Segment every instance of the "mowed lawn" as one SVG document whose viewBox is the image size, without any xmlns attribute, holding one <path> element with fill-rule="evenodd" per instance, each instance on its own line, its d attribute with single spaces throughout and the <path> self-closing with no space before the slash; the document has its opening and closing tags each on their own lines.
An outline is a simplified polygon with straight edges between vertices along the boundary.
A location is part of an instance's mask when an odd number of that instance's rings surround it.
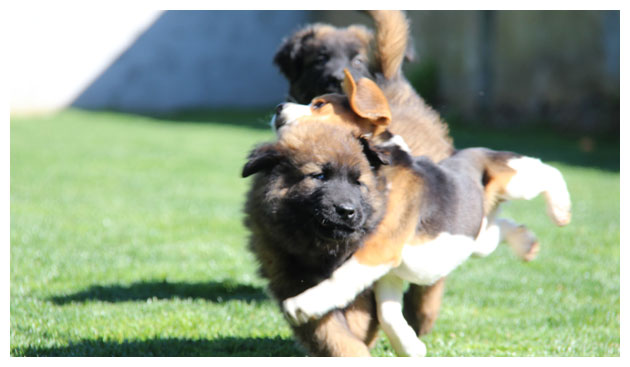
<svg viewBox="0 0 630 367">
<path fill-rule="evenodd" d="M 11 147 L 10 234 L 11 238 L 10 347 L 12 356 L 303 356 L 277 306 L 266 295 L 265 282 L 257 276 L 255 261 L 247 249 L 247 232 L 242 224 L 242 209 L 249 180 L 239 177 L 247 153 L 256 143 L 272 139 L 262 115 L 227 113 L 210 116 L 191 116 L 172 121 L 112 113 L 68 110 L 52 117 L 11 118 Z M 618 144 L 597 143 L 591 153 L 582 152 L 576 139 L 563 139 L 544 133 L 482 133 L 478 130 L 452 129 L 458 146 L 484 145 L 499 149 L 510 149 L 541 156 L 563 171 L 574 203 L 572 225 L 556 229 L 546 217 L 542 199 L 506 205 L 503 214 L 527 225 L 538 234 L 542 247 L 539 257 L 531 263 L 520 262 L 504 244 L 487 258 L 469 260 L 449 277 L 440 317 L 432 333 L 424 337 L 429 356 L 619 356 L 620 330 L 620 193 Z M 393 351 L 382 333 L 373 356 L 393 356 Z"/>
</svg>

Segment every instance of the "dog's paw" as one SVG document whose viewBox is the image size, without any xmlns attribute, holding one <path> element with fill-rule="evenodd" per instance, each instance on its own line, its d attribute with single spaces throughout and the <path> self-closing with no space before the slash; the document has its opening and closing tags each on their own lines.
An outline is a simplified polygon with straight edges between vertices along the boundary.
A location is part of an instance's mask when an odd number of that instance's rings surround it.
<svg viewBox="0 0 630 367">
<path fill-rule="evenodd" d="M 557 226 L 564 226 L 570 223 L 571 219 L 571 200 L 566 183 L 560 171 L 550 166 L 546 166 L 547 170 L 546 171 L 547 188 L 544 193 L 547 209 L 547 214 Z"/>
<path fill-rule="evenodd" d="M 539 243 L 534 233 L 522 225 L 515 228 L 506 234 L 506 240 L 516 255 L 523 260 L 528 262 L 535 259 L 540 249 Z"/>
<path fill-rule="evenodd" d="M 306 323 L 312 319 L 316 318 L 318 316 L 308 312 L 302 305 L 299 297 L 293 297 L 285 300 L 282 304 L 283 311 L 286 318 L 292 325 L 300 325 Z"/>
<path fill-rule="evenodd" d="M 402 356 L 413 357 L 425 357 L 427 353 L 427 349 L 425 344 L 421 341 L 418 338 L 418 343 L 413 343 L 413 345 L 406 348 L 402 354 Z"/>
<path fill-rule="evenodd" d="M 540 250 L 540 246 L 539 242 L 535 242 L 533 243 L 532 243 L 528 251 L 521 256 L 522 260 L 528 262 L 534 260 L 537 256 Z"/>
<path fill-rule="evenodd" d="M 550 193 L 546 193 L 547 211 L 548 215 L 557 226 L 564 226 L 570 223 L 571 219 L 571 203 L 567 193 L 562 193 L 562 195 L 553 195 Z"/>
</svg>

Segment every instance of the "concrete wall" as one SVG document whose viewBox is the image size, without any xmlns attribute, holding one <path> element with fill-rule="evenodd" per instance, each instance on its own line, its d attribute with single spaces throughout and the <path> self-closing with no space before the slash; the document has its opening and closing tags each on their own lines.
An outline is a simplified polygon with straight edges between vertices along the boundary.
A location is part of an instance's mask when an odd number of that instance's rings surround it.
<svg viewBox="0 0 630 367">
<path fill-rule="evenodd" d="M 11 113 L 48 111 L 69 106 L 91 109 L 109 109 L 142 113 L 160 113 L 192 108 L 210 108 L 272 106 L 285 98 L 288 88 L 287 83 L 272 64 L 272 58 L 283 37 L 307 22 L 307 13 L 300 11 L 117 11 L 100 9 L 91 11 L 57 11 L 52 13 L 22 12 L 13 17 L 10 51 L 11 57 Z"/>
<path fill-rule="evenodd" d="M 111 65 L 77 98 L 73 105 L 84 108 L 108 108 L 125 111 L 148 112 L 167 112 L 191 108 L 210 108 L 272 106 L 285 99 L 288 88 L 287 83 L 272 64 L 273 56 L 284 36 L 297 28 L 299 23 L 305 23 L 305 12 L 247 11 L 168 11 L 163 14 Z"/>
</svg>

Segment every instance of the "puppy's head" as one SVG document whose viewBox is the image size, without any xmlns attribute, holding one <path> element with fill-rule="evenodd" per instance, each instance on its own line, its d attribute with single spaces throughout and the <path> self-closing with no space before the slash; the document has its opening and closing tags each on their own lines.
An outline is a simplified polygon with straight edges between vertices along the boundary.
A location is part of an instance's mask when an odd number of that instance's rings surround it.
<svg viewBox="0 0 630 367">
<path fill-rule="evenodd" d="M 280 136 L 285 128 L 291 125 L 300 124 L 306 121 L 324 122 L 339 125 L 349 126 L 357 137 L 364 136 L 379 136 L 391 122 L 391 114 L 387 100 L 378 86 L 371 79 L 361 78 L 356 83 L 349 70 L 345 68 L 344 73 L 343 89 L 346 94 L 328 94 L 316 97 L 307 106 L 293 103 L 284 103 L 277 106 L 275 115 L 272 121 L 272 126 Z"/>
<path fill-rule="evenodd" d="M 251 153 L 243 171 L 245 177 L 256 173 L 259 186 L 264 188 L 259 198 L 268 220 L 291 231 L 286 235 L 296 239 L 287 251 L 298 253 L 314 249 L 304 249 L 299 246 L 312 246 L 314 241 L 326 251 L 337 251 L 340 243 L 359 241 L 375 224 L 376 219 L 374 213 L 379 211 L 384 201 L 382 188 L 372 169 L 370 161 L 364 153 L 365 148 L 355 136 L 350 126 L 318 121 L 306 121 L 287 129 L 276 142 L 261 146 Z"/>
<path fill-rule="evenodd" d="M 332 26 L 323 24 L 313 24 L 305 27 L 283 41 L 274 58 L 274 62 L 290 83 L 290 98 L 299 103 L 308 103 L 316 96 L 331 93 L 340 93 L 344 74 L 343 70 L 348 69 L 355 78 L 365 77 L 374 78 L 370 64 L 370 44 L 373 39 L 373 32 L 364 27 L 356 25 L 345 28 L 336 28 Z"/>
</svg>

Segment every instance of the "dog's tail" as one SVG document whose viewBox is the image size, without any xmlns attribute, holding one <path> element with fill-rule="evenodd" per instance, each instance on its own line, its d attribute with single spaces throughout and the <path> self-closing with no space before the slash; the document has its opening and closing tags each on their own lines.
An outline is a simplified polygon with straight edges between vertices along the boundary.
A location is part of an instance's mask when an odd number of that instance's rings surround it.
<svg viewBox="0 0 630 367">
<path fill-rule="evenodd" d="M 409 35 L 409 22 L 402 11 L 386 10 L 373 10 L 368 12 L 374 21 L 376 32 L 376 56 L 382 72 L 386 79 L 391 79 L 401 74 L 402 64 L 408 51 Z"/>
</svg>

